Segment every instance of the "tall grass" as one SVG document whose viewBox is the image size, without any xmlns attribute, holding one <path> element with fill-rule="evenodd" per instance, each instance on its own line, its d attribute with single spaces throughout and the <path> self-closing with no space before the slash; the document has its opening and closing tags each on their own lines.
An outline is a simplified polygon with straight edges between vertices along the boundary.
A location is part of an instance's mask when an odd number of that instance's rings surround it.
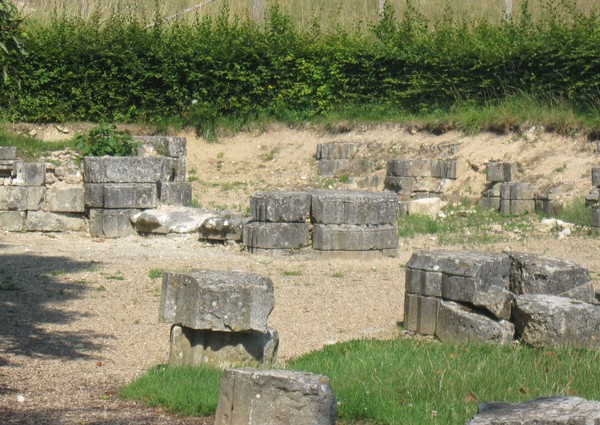
<svg viewBox="0 0 600 425">
<path fill-rule="evenodd" d="M 164 18 L 171 16 L 187 8 L 200 4 L 202 0 L 174 0 L 166 2 L 157 2 L 153 0 L 106 0 L 22 0 L 17 2 L 31 18 L 46 23 L 51 17 L 54 10 L 64 11 L 69 16 L 91 19 L 96 13 L 107 16 L 115 9 L 145 20 L 152 20 L 157 12 Z M 325 28 L 338 26 L 351 30 L 363 30 L 377 21 L 378 9 L 377 0 L 338 0 L 334 1 L 318 0 L 264 0 L 266 11 L 276 3 L 280 6 L 283 12 L 293 17 L 294 22 L 302 29 L 310 28 L 317 22 Z M 464 18 L 480 20 L 497 23 L 503 18 L 505 0 L 387 0 L 399 17 L 410 7 L 432 22 L 438 22 L 450 16 L 460 19 Z M 600 11 L 600 6 L 596 0 L 562 0 L 550 2 L 546 0 L 529 0 L 531 13 L 534 19 L 540 19 L 552 9 L 559 14 L 562 9 L 574 9 L 586 15 Z M 193 19 L 195 15 L 217 17 L 226 1 L 233 15 L 246 19 L 251 17 L 252 0 L 216 0 L 192 13 L 186 14 L 184 19 Z M 513 0 L 513 17 L 519 19 L 522 5 L 527 0 Z"/>
</svg>

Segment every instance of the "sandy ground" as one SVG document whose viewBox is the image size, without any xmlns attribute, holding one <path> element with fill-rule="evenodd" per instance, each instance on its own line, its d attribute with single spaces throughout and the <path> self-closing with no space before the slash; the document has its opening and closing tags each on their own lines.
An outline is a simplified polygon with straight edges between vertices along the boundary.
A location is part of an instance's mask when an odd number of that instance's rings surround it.
<svg viewBox="0 0 600 425">
<path fill-rule="evenodd" d="M 271 277 L 275 286 L 276 305 L 268 323 L 280 332 L 280 362 L 332 343 L 358 338 L 391 338 L 398 335 L 398 324 L 403 318 L 404 266 L 415 249 L 441 248 L 432 236 L 402 240 L 398 258 L 384 258 L 370 261 L 320 260 L 301 255 L 287 258 L 255 256 L 242 252 L 237 245 L 206 245 L 192 236 L 133 238 L 118 240 L 93 239 L 78 234 L 0 233 L 0 423 L 43 424 L 83 424 L 212 423 L 212 418 L 180 418 L 115 398 L 116 390 L 155 365 L 167 361 L 169 325 L 157 322 L 161 280 L 149 278 L 150 269 L 181 271 L 196 268 L 251 271 Z M 561 187 L 565 198 L 587 194 L 591 187 L 590 168 L 599 162 L 591 143 L 581 138 L 564 138 L 534 131 L 521 135 L 503 136 L 488 134 L 470 138 L 455 132 L 436 137 L 397 126 L 376 126 L 335 134 L 317 130 L 274 128 L 262 133 L 244 133 L 209 144 L 188 131 L 188 174 L 194 178 L 194 196 L 202 206 L 243 211 L 254 191 L 319 187 L 353 188 L 353 182 L 343 184 L 333 179 L 316 176 L 315 158 L 316 144 L 332 141 L 357 141 L 363 143 L 383 165 L 387 159 L 414 157 L 451 157 L 461 159 L 463 174 L 455 184 L 455 197 L 477 197 L 485 185 L 484 164 L 491 159 L 518 161 L 522 179 L 543 187 Z M 600 274 L 600 240 L 581 236 L 559 240 L 552 236 L 529 235 L 523 240 L 471 248 L 498 252 L 506 249 L 527 251 L 573 260 L 589 268 L 595 280 Z"/>
</svg>

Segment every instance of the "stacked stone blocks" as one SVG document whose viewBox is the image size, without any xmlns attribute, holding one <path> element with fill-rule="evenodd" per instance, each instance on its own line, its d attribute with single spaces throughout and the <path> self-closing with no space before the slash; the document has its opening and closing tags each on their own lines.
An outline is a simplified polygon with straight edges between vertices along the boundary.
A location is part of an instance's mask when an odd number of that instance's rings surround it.
<svg viewBox="0 0 600 425">
<path fill-rule="evenodd" d="M 579 265 L 566 261 L 524 253 L 506 253 L 500 254 L 472 252 L 426 251 L 414 254 L 407 265 L 404 321 L 408 330 L 427 335 L 435 335 L 442 341 L 460 343 L 470 342 L 508 344 L 517 336 L 532 345 L 572 345 L 580 347 L 600 347 L 597 336 L 600 331 L 600 308 L 596 303 L 594 289 L 587 270 Z M 579 322 L 587 320 L 585 324 Z"/>
<path fill-rule="evenodd" d="M 411 199 L 434 198 L 442 198 L 445 189 L 447 188 L 451 181 L 456 179 L 458 175 L 457 164 L 457 160 L 419 159 L 401 159 L 399 160 L 390 160 L 387 164 L 387 171 L 384 183 L 385 189 L 398 193 L 400 201 L 407 201 Z"/>
<path fill-rule="evenodd" d="M 588 202 L 592 202 L 592 208 L 591 231 L 592 235 L 596 236 L 600 236 L 600 167 L 593 167 L 591 172 L 592 176 L 592 184 L 593 188 L 587 198 Z"/>
<path fill-rule="evenodd" d="M 397 197 L 392 193 L 382 192 L 316 190 L 311 192 L 281 192 L 259 193 L 251 198 L 250 207 L 253 221 L 244 226 L 244 242 L 248 251 L 252 252 L 287 253 L 309 246 L 316 252 L 323 254 L 364 253 L 372 253 L 395 256 L 398 248 L 398 237 L 396 225 L 397 211 Z"/>
<path fill-rule="evenodd" d="M 317 145 L 317 151 L 316 155 L 318 175 L 323 176 L 332 176 L 339 175 L 343 173 L 354 175 L 369 172 L 373 167 L 373 162 L 366 158 L 361 157 L 360 150 L 361 145 L 357 143 L 353 143 L 333 142 L 334 143 L 320 144 Z"/>
<path fill-rule="evenodd" d="M 534 212 L 536 208 L 536 189 L 531 183 L 514 182 L 517 172 L 517 163 L 495 162 L 489 162 L 486 167 L 486 177 L 488 184 L 487 189 L 483 192 L 480 204 L 483 208 L 497 210 L 504 215 L 521 215 Z"/>
<path fill-rule="evenodd" d="M 160 305 L 160 322 L 173 324 L 171 330 L 169 363 L 177 365 L 194 365 L 206 363 L 218 367 L 271 365 L 275 361 L 279 339 L 276 330 L 267 326 L 267 320 L 274 306 L 273 284 L 270 279 L 255 274 L 240 272 L 222 272 L 206 270 L 195 270 L 188 273 L 164 273 L 163 278 Z"/>
</svg>

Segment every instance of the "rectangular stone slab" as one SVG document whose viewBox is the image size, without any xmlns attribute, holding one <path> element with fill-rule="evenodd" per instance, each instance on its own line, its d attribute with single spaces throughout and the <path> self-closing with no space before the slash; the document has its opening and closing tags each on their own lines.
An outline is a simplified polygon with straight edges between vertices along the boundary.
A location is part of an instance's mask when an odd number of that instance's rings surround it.
<svg viewBox="0 0 600 425">
<path fill-rule="evenodd" d="M 15 160 L 17 157 L 17 148 L 13 146 L 0 146 L 0 160 Z"/>
<path fill-rule="evenodd" d="M 41 163 L 32 163 L 16 162 L 15 169 L 16 177 L 13 181 L 13 185 L 18 186 L 43 186 L 45 183 L 45 177 L 46 171 L 45 164 Z"/>
<path fill-rule="evenodd" d="M 185 182 L 158 182 L 158 200 L 161 205 L 184 206 L 191 206 L 192 202 L 192 187 L 191 183 Z"/>
<path fill-rule="evenodd" d="M 439 272 L 427 271 L 420 270 L 407 267 L 406 270 L 406 291 L 410 293 L 428 296 L 442 297 L 442 280 L 443 274 Z"/>
<path fill-rule="evenodd" d="M 393 225 L 364 226 L 350 225 L 327 225 L 315 224 L 313 227 L 313 249 L 325 251 L 363 251 L 393 249 L 397 249 L 399 242 L 397 228 Z"/>
<path fill-rule="evenodd" d="M 25 229 L 25 224 L 26 212 L 18 211 L 0 211 L 0 230 L 7 231 L 20 232 Z"/>
<path fill-rule="evenodd" d="M 387 176 L 404 177 L 432 177 L 434 168 L 432 160 L 426 159 L 402 159 L 400 160 L 390 160 L 387 164 Z"/>
<path fill-rule="evenodd" d="M 131 221 L 131 217 L 139 212 L 139 210 L 133 209 L 89 209 L 89 232 L 92 237 L 96 237 L 117 238 L 138 235 Z"/>
<path fill-rule="evenodd" d="M 435 334 L 442 342 L 463 344 L 470 343 L 483 343 L 508 344 L 512 343 L 514 336 L 514 327 L 511 322 L 503 320 L 497 321 L 478 313 L 463 305 L 450 301 L 439 301 L 438 308 L 437 325 Z"/>
<path fill-rule="evenodd" d="M 345 160 L 354 158 L 358 150 L 358 144 L 354 143 L 344 143 L 337 142 L 333 143 L 319 144 L 317 146 L 316 160 Z"/>
<path fill-rule="evenodd" d="M 600 167 L 593 167 L 591 172 L 592 178 L 592 186 L 595 187 L 600 187 Z"/>
<path fill-rule="evenodd" d="M 80 186 L 65 186 L 53 185 L 56 186 L 46 192 L 47 207 L 50 212 L 77 212 L 81 213 L 85 211 L 84 200 L 84 189 Z"/>
<path fill-rule="evenodd" d="M 84 157 L 84 182 L 89 183 L 155 183 L 159 181 L 175 181 L 178 171 L 176 159 L 164 157 L 105 157 Z"/>
<path fill-rule="evenodd" d="M 255 222 L 249 222 L 243 228 L 243 241 L 248 249 L 284 249 L 288 250 L 293 249 L 298 249 L 309 246 L 310 242 L 309 237 L 310 224 L 306 223 L 277 223 Z"/>
<path fill-rule="evenodd" d="M 279 341 L 279 336 L 275 329 L 269 327 L 266 333 L 250 332 L 225 332 L 201 330 L 197 330 L 173 324 L 171 330 L 169 364 L 179 366 L 190 366 L 207 365 L 219 368 L 242 367 L 271 367 L 275 364 Z"/>
<path fill-rule="evenodd" d="M 521 337 L 523 341 L 533 346 L 558 347 L 567 345 L 579 348 L 596 349 L 600 348 L 600 306 L 557 296 L 549 295 L 530 294 L 516 296 L 513 311 L 514 322 L 517 332 Z"/>
<path fill-rule="evenodd" d="M 46 192 L 46 188 L 41 186 L 34 186 L 30 187 L 24 186 L 0 186 L 0 210 L 23 211 L 36 211 L 42 209 L 45 201 Z"/>
<path fill-rule="evenodd" d="M 267 319 L 274 306 L 273 283 L 269 278 L 254 274 L 237 271 L 225 272 L 206 270 L 196 270 L 186 273 L 164 273 L 163 278 L 160 305 L 160 321 L 169 323 L 178 324 L 192 329 L 228 332 L 267 332 Z"/>
<path fill-rule="evenodd" d="M 144 184 L 105 184 L 103 190 L 103 195 L 104 207 L 108 209 L 136 209 L 153 208 L 157 206 L 157 185 L 149 182 Z"/>
<path fill-rule="evenodd" d="M 73 231 L 77 232 L 85 230 L 85 220 L 81 214 L 67 213 L 57 213 L 42 211 L 28 211 L 25 224 L 27 231 L 56 232 L 64 232 Z"/>
<path fill-rule="evenodd" d="M 396 223 L 398 212 L 398 199 L 394 193 L 388 192 L 348 191 L 317 190 L 312 192 L 312 209 L 311 214 L 313 222 L 319 224 L 340 224 L 363 225 L 391 224 Z"/>
<path fill-rule="evenodd" d="M 305 223 L 310 212 L 311 204 L 311 195 L 306 192 L 277 191 L 275 192 L 259 192 L 252 196 L 250 200 L 250 212 L 253 219 L 257 221 L 266 222 L 280 222 Z"/>
</svg>

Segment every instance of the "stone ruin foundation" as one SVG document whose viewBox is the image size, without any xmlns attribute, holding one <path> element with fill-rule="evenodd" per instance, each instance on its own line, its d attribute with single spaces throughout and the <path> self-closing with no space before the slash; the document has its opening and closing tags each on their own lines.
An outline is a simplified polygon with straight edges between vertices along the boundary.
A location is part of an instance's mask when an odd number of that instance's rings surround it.
<svg viewBox="0 0 600 425">
<path fill-rule="evenodd" d="M 270 279 L 259 275 L 237 271 L 227 272 L 204 270 L 194 270 L 187 273 L 164 272 L 163 278 L 160 305 L 160 322 L 173 324 L 171 330 L 169 363 L 176 365 L 191 365 L 206 364 L 221 368 L 240 366 L 269 367 L 276 361 L 279 338 L 276 330 L 267 326 L 267 320 L 274 306 L 273 284 Z"/>
<path fill-rule="evenodd" d="M 374 255 L 397 256 L 398 238 L 396 221 L 398 208 L 397 196 L 389 192 L 317 190 L 309 192 L 276 192 L 258 193 L 252 197 L 250 203 L 251 221 L 244 226 L 244 242 L 247 251 L 254 253 L 281 254 L 289 254 L 306 247 L 312 247 L 314 254 L 340 256 L 348 255 L 353 257 Z"/>
<path fill-rule="evenodd" d="M 370 176 L 365 176 L 377 169 L 378 165 L 372 158 L 373 150 L 380 147 L 373 144 L 367 143 L 333 142 L 332 143 L 318 144 L 316 153 L 317 173 L 320 176 L 340 176 L 345 175 L 355 183 L 358 188 L 379 188 L 383 181 L 383 177 L 378 175 Z"/>
<path fill-rule="evenodd" d="M 444 342 L 461 343 L 492 343 L 509 344 L 516 338 L 534 346 L 559 346 L 568 345 L 584 348 L 600 348 L 600 307 L 597 302 L 587 269 L 572 262 L 525 253 L 510 252 L 501 254 L 477 252 L 425 251 L 413 254 L 407 265 L 404 322 L 408 330 L 426 335 L 434 335 Z"/>
<path fill-rule="evenodd" d="M 517 164 L 504 162 L 491 162 L 486 165 L 486 178 L 488 186 L 482 195 L 480 202 L 482 208 L 497 210 L 504 215 L 521 215 L 534 212 L 536 208 L 536 202 L 537 196 L 535 187 L 531 183 L 514 182 L 517 174 Z"/>
<path fill-rule="evenodd" d="M 334 395 L 328 378 L 324 376 L 310 373 L 278 370 L 230 369 L 225 371 L 221 381 L 220 395 L 215 420 L 215 425 L 336 425 L 336 399 Z"/>
</svg>

